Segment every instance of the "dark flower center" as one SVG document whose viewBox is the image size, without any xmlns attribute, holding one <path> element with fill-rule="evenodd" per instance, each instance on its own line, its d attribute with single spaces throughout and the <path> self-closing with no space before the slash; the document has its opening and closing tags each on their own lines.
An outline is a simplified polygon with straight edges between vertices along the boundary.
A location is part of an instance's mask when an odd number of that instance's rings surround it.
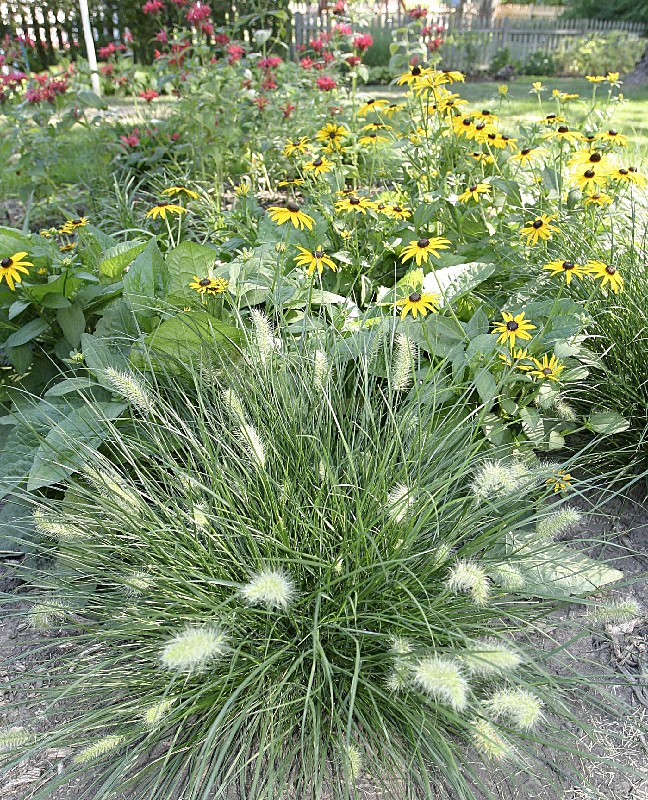
<svg viewBox="0 0 648 800">
<path fill-rule="evenodd" d="M 627 175 L 629 171 L 630 170 L 628 170 L 624 168 L 621 168 L 617 171 L 622 175 Z"/>
<path fill-rule="evenodd" d="M 486 127 L 486 123 L 484 122 L 480 122 L 476 125 L 476 129 L 478 130 L 482 130 Z"/>
<path fill-rule="evenodd" d="M 299 206 L 295 203 L 291 201 L 289 202 L 288 202 L 286 206 L 287 210 L 291 213 L 295 213 L 299 212 Z"/>
<path fill-rule="evenodd" d="M 618 132 L 615 130 L 613 129 L 608 131 L 608 135 L 613 137 L 618 135 Z"/>
<path fill-rule="evenodd" d="M 414 76 L 419 76 L 421 73 L 421 69 L 418 65 L 414 65 L 411 70 L 411 74 Z"/>
<path fill-rule="evenodd" d="M 583 176 L 588 179 L 592 179 L 595 175 L 595 171 L 590 169 L 589 169 L 584 172 Z"/>
<path fill-rule="evenodd" d="M 371 105 L 375 103 L 377 101 L 374 99 L 369 99 L 371 100 L 367 101 L 367 105 Z"/>
<path fill-rule="evenodd" d="M 204 278 L 199 281 L 199 286 L 204 287 L 208 286 L 212 283 L 210 278 Z"/>
<path fill-rule="evenodd" d="M 616 272 L 616 268 L 612 266 L 606 266 L 605 270 L 607 274 L 612 275 L 614 275 Z"/>
<path fill-rule="evenodd" d="M 551 120 L 556 119 L 557 115 L 555 114 L 548 114 L 546 118 L 547 120 Z"/>
<path fill-rule="evenodd" d="M 160 202 L 156 204 L 158 208 L 163 208 L 168 206 L 172 204 L 168 202 Z"/>
<path fill-rule="evenodd" d="M 601 161 L 602 157 L 601 153 L 599 152 L 593 152 L 589 158 L 590 163 L 597 163 Z"/>
<path fill-rule="evenodd" d="M 567 133 L 569 130 L 570 129 L 566 126 L 561 126 L 557 129 L 558 131 L 558 133 Z"/>
<path fill-rule="evenodd" d="M 544 367 L 542 371 L 544 375 L 548 376 L 552 374 L 553 370 L 551 368 L 547 367 Z"/>
<path fill-rule="evenodd" d="M 353 197 L 349 199 L 349 202 L 350 204 L 355 206 L 360 204 L 360 202 L 359 198 L 355 197 Z"/>
<path fill-rule="evenodd" d="M 463 121 L 463 125 L 466 126 L 470 126 L 472 123 L 472 119 L 470 118 L 464 118 Z"/>
<path fill-rule="evenodd" d="M 493 133 L 489 133 L 488 136 L 488 137 L 490 140 L 494 140 L 497 138 L 497 134 Z"/>
<path fill-rule="evenodd" d="M 637 168 L 633 166 L 632 166 L 628 168 L 629 173 L 630 172 L 635 173 L 637 172 Z"/>
<path fill-rule="evenodd" d="M 413 292 L 415 293 L 410 294 L 409 298 L 408 298 L 410 302 L 415 303 L 419 302 L 421 299 L 421 294 L 417 292 Z"/>
<path fill-rule="evenodd" d="M 12 259 L 8 257 L 4 258 L 0 262 L 0 266 L 5 269 L 11 267 L 13 263 Z"/>
<path fill-rule="evenodd" d="M 531 148 L 525 148 L 521 150 L 521 155 L 525 156 L 529 154 L 531 152 Z"/>
<path fill-rule="evenodd" d="M 313 252 L 313 256 L 317 259 L 321 259 L 324 255 L 324 251 L 318 248 Z"/>
<path fill-rule="evenodd" d="M 427 238 L 423 238 L 417 241 L 417 247 L 423 249 L 427 248 L 430 242 L 431 241 Z"/>
<path fill-rule="evenodd" d="M 82 220 L 79 218 L 77 218 L 71 221 L 73 225 L 78 225 L 82 224 Z"/>
<path fill-rule="evenodd" d="M 398 206 L 394 206 L 393 209 L 393 211 L 397 213 L 401 213 L 403 211 L 402 207 Z"/>
<path fill-rule="evenodd" d="M 318 157 L 317 159 L 313 161 L 313 165 L 314 167 L 318 167 L 322 166 L 323 162 L 321 157 Z"/>
<path fill-rule="evenodd" d="M 369 136 L 371 138 L 376 138 L 377 134 L 375 133 L 370 133 Z"/>
<path fill-rule="evenodd" d="M 301 142 L 299 141 L 293 141 L 292 144 L 294 147 L 298 147 L 301 146 Z"/>
<path fill-rule="evenodd" d="M 378 209 L 376 210 L 382 210 L 386 207 L 384 203 L 379 203 L 376 208 Z"/>
<path fill-rule="evenodd" d="M 537 219 L 532 223 L 532 227 L 537 230 L 538 229 L 539 229 L 544 225 L 543 220 L 539 219 Z"/>
<path fill-rule="evenodd" d="M 488 110 L 482 110 L 482 112 L 481 112 L 483 116 L 490 116 L 490 113 L 492 113 Z"/>
<path fill-rule="evenodd" d="M 512 320 L 508 322 L 507 321 L 506 326 L 507 330 L 511 332 L 515 332 L 519 327 L 519 323 L 516 322 Z"/>
<path fill-rule="evenodd" d="M 570 270 L 574 268 L 576 264 L 572 261 L 564 261 L 562 266 L 564 270 Z"/>
<path fill-rule="evenodd" d="M 478 188 L 477 185 L 471 185 L 469 188 L 469 192 L 473 193 L 477 191 Z"/>
</svg>

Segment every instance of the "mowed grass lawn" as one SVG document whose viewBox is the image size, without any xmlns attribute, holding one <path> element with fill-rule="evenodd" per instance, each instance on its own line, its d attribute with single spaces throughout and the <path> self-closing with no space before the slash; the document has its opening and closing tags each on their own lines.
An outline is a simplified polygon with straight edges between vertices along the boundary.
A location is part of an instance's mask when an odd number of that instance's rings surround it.
<svg viewBox="0 0 648 800">
<path fill-rule="evenodd" d="M 482 82 L 455 84 L 451 88 L 471 103 L 467 108 L 484 107 L 501 114 L 501 127 L 504 132 L 512 132 L 518 122 L 535 122 L 546 114 L 557 112 L 559 105 L 551 93 L 554 88 L 566 93 L 576 93 L 580 95 L 578 100 L 570 101 L 567 105 L 567 117 L 580 124 L 592 106 L 592 84 L 581 78 L 524 77 L 511 81 L 508 85 L 508 94 L 502 99 L 498 93 L 499 82 Z M 632 149 L 636 152 L 645 154 L 648 149 L 648 84 L 639 86 L 623 84 L 620 91 L 624 98 L 622 102 L 614 105 L 611 126 L 630 137 Z M 404 94 L 406 87 L 386 86 L 363 87 L 362 92 L 377 97 L 391 98 Z M 607 96 L 606 84 L 597 86 L 598 108 L 603 110 Z M 542 106 L 531 88 L 534 81 L 541 81 L 546 90 L 542 94 Z"/>
</svg>

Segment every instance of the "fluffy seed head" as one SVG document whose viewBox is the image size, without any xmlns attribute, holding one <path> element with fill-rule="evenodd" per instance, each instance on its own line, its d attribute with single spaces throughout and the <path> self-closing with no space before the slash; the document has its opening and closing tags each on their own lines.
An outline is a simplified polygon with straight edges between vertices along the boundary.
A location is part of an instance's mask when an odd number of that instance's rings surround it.
<svg viewBox="0 0 648 800">
<path fill-rule="evenodd" d="M 473 721 L 471 740 L 476 750 L 482 755 L 488 758 L 496 761 L 500 761 L 510 757 L 513 753 L 513 747 L 502 735 L 493 724 L 485 720 L 481 719 Z"/>
<path fill-rule="evenodd" d="M 408 640 L 400 636 L 393 636 L 391 639 L 390 652 L 397 656 L 403 656 L 411 654 L 414 648 Z"/>
<path fill-rule="evenodd" d="M 588 613 L 588 617 L 592 622 L 602 624 L 620 624 L 629 622 L 642 616 L 642 608 L 639 602 L 633 598 L 615 600 L 609 603 L 599 605 L 591 607 Z"/>
<path fill-rule="evenodd" d="M 193 517 L 194 523 L 198 529 L 205 530 L 209 528 L 209 520 L 206 513 L 208 510 L 207 504 L 203 501 L 202 501 L 195 504 L 193 508 Z"/>
<path fill-rule="evenodd" d="M 274 330 L 269 320 L 263 312 L 253 309 L 250 313 L 250 318 L 254 336 L 253 342 L 256 353 L 262 364 L 265 364 L 275 348 Z"/>
<path fill-rule="evenodd" d="M 27 621 L 31 628 L 35 630 L 44 631 L 50 630 L 63 621 L 69 608 L 69 606 L 65 600 L 56 597 L 52 597 L 33 604 L 27 616 Z"/>
<path fill-rule="evenodd" d="M 236 392 L 232 389 L 225 389 L 221 396 L 223 405 L 234 421 L 240 425 L 244 425 L 246 421 L 245 412 L 242 401 Z"/>
<path fill-rule="evenodd" d="M 139 379 L 132 374 L 125 371 L 120 371 L 108 366 L 104 371 L 104 375 L 112 390 L 124 398 L 137 410 L 141 413 L 147 415 L 152 412 L 155 407 L 154 400 Z"/>
<path fill-rule="evenodd" d="M 546 540 L 553 539 L 569 530 L 582 522 L 583 516 L 581 512 L 576 508 L 569 506 L 565 506 L 557 511 L 542 518 L 536 524 L 536 531 L 539 537 Z"/>
<path fill-rule="evenodd" d="M 162 700 L 147 707 L 143 712 L 141 716 L 145 726 L 149 730 L 155 730 L 161 725 L 170 710 L 176 704 L 176 698 L 169 698 Z"/>
<path fill-rule="evenodd" d="M 124 485 L 123 481 L 118 475 L 109 473 L 108 470 L 101 472 L 92 467 L 86 466 L 84 469 L 84 473 L 94 487 L 100 494 L 116 503 L 121 507 L 125 505 L 132 511 L 139 509 L 140 503 L 140 499 L 131 489 Z"/>
<path fill-rule="evenodd" d="M 327 385 L 329 377 L 329 363 L 327 354 L 321 350 L 317 350 L 314 355 L 313 366 L 313 381 L 315 388 L 319 391 L 323 391 Z"/>
<path fill-rule="evenodd" d="M 391 367 L 390 373 L 392 387 L 396 391 L 402 391 L 408 388 L 412 384 L 413 376 L 415 349 L 413 342 L 405 335 L 401 333 L 397 335 Z"/>
<path fill-rule="evenodd" d="M 33 736 L 22 728 L 16 727 L 0 730 L 0 753 L 7 753 L 21 748 L 29 744 Z"/>
<path fill-rule="evenodd" d="M 522 662 L 522 657 L 508 646 L 493 638 L 486 638 L 473 641 L 470 651 L 461 655 L 461 660 L 470 674 L 482 677 L 487 677 L 515 670 Z"/>
<path fill-rule="evenodd" d="M 246 446 L 247 451 L 251 461 L 261 468 L 265 468 L 266 458 L 264 444 L 256 429 L 250 424 L 245 424 L 240 429 L 241 436 Z"/>
<path fill-rule="evenodd" d="M 525 580 L 521 571 L 512 564 L 502 563 L 491 567 L 491 572 L 496 582 L 504 589 L 508 591 L 516 591 L 523 588 L 525 584 Z"/>
<path fill-rule="evenodd" d="M 452 659 L 438 656 L 432 656 L 421 660 L 413 666 L 412 671 L 415 685 L 438 702 L 449 705 L 456 711 L 461 711 L 466 707 L 468 700 L 469 687 L 459 662 Z"/>
<path fill-rule="evenodd" d="M 261 605 L 270 610 L 276 609 L 286 610 L 294 597 L 295 593 L 292 581 L 283 571 L 269 568 L 262 570 L 251 578 L 249 582 L 239 590 L 241 595 L 249 605 Z"/>
<path fill-rule="evenodd" d="M 527 478 L 529 473 L 527 468 L 521 461 L 513 460 L 506 462 L 500 461 L 487 460 L 482 462 L 476 471 L 472 486 L 473 493 L 478 501 L 483 501 L 488 499 L 504 497 L 518 491 Z"/>
<path fill-rule="evenodd" d="M 522 689 L 503 689 L 494 693 L 485 704 L 486 707 L 495 719 L 503 718 L 521 730 L 531 730 L 542 716 L 542 702 L 532 693 Z"/>
<path fill-rule="evenodd" d="M 36 528 L 40 531 L 60 542 L 71 542 L 85 538 L 84 533 L 74 526 L 63 522 L 59 519 L 48 515 L 41 509 L 36 509 L 33 514 L 33 520 Z"/>
<path fill-rule="evenodd" d="M 164 645 L 161 655 L 161 663 L 167 669 L 182 672 L 198 672 L 206 668 L 209 663 L 216 658 L 223 655 L 226 650 L 226 635 L 220 628 L 214 626 L 204 627 L 189 627 L 177 634 Z"/>
<path fill-rule="evenodd" d="M 92 744 L 86 747 L 74 756 L 73 762 L 80 765 L 92 762 L 120 748 L 124 742 L 125 737 L 118 735 L 108 735 L 98 740 Z"/>
<path fill-rule="evenodd" d="M 490 594 L 490 582 L 485 570 L 473 562 L 465 560 L 460 560 L 451 569 L 445 583 L 447 588 L 454 593 L 465 593 L 470 595 L 475 603 L 479 605 L 483 605 L 488 601 Z"/>
<path fill-rule="evenodd" d="M 558 418 L 564 421 L 569 422 L 577 421 L 578 417 L 577 413 L 574 408 L 561 398 L 560 398 L 554 403 L 553 408 Z"/>
<path fill-rule="evenodd" d="M 447 543 L 443 542 L 438 545 L 435 549 L 430 552 L 430 557 L 434 565 L 439 567 L 447 563 L 453 556 L 453 551 L 451 546 Z"/>
<path fill-rule="evenodd" d="M 396 661 L 385 682 L 386 688 L 393 693 L 398 693 L 406 691 L 411 687 L 411 676 L 410 667 L 400 659 Z"/>
<path fill-rule="evenodd" d="M 133 597 L 138 597 L 150 587 L 153 583 L 153 578 L 148 572 L 141 570 L 133 570 L 125 575 L 123 579 L 123 583 L 126 589 L 127 594 Z"/>
<path fill-rule="evenodd" d="M 409 514 L 415 503 L 415 499 L 411 490 L 406 484 L 398 484 L 390 490 L 387 497 L 386 510 L 389 517 L 393 522 L 398 523 L 403 522 Z"/>
<path fill-rule="evenodd" d="M 352 744 L 343 747 L 342 758 L 345 767 L 349 774 L 350 779 L 357 780 L 361 775 L 363 767 L 363 760 L 362 755 L 356 745 Z"/>
</svg>

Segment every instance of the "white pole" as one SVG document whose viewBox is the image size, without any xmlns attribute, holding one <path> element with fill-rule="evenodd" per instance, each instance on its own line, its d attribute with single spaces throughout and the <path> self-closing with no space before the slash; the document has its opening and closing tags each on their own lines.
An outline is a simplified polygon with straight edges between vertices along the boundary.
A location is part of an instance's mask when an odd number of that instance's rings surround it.
<svg viewBox="0 0 648 800">
<path fill-rule="evenodd" d="M 101 87 L 98 72 L 94 39 L 90 22 L 89 10 L 87 0 L 79 0 L 84 36 L 88 58 L 88 62 L 91 74 L 92 89 L 96 95 L 101 96 Z"/>
</svg>

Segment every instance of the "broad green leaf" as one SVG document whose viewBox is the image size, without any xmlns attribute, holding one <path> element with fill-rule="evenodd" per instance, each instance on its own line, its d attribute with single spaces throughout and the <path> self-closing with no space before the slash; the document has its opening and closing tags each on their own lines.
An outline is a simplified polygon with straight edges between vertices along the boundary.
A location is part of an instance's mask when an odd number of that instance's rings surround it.
<svg viewBox="0 0 648 800">
<path fill-rule="evenodd" d="M 33 521 L 33 505 L 15 496 L 9 496 L 0 507 L 0 554 L 29 552 L 33 547 L 33 541 L 35 537 L 35 529 Z"/>
<path fill-rule="evenodd" d="M 217 319 L 204 312 L 198 311 L 181 313 L 165 321 L 145 340 L 152 351 L 171 356 L 186 364 L 192 357 L 199 355 L 208 356 L 215 346 L 231 349 L 242 342 L 242 331 Z"/>
<path fill-rule="evenodd" d="M 8 337 L 4 344 L 5 348 L 17 347 L 33 340 L 40 336 L 50 329 L 49 325 L 43 318 L 37 318 L 24 325 L 17 331 Z"/>
<path fill-rule="evenodd" d="M 110 278 L 117 278 L 121 276 L 124 271 L 147 246 L 148 242 L 123 242 L 112 247 L 105 252 L 97 267 L 100 272 Z"/>
<path fill-rule="evenodd" d="M 495 270 L 495 264 L 487 264 L 479 262 L 470 262 L 437 269 L 427 274 L 424 279 L 423 284 L 424 291 L 440 294 L 445 305 L 472 290 L 489 278 Z"/>
<path fill-rule="evenodd" d="M 14 302 L 10 307 L 8 311 L 8 319 L 11 320 L 18 316 L 31 305 L 30 301 L 19 300 Z"/>
<path fill-rule="evenodd" d="M 212 248 L 192 242 L 184 241 L 167 255 L 166 262 L 169 278 L 168 293 L 169 297 L 183 297 L 196 295 L 189 286 L 195 277 L 201 278 L 213 273 L 214 265 L 216 258 L 216 253 Z"/>
<path fill-rule="evenodd" d="M 621 415 L 612 411 L 605 411 L 592 414 L 586 421 L 586 426 L 594 432 L 609 435 L 624 432 L 630 427 L 630 422 Z"/>
<path fill-rule="evenodd" d="M 481 369 L 475 372 L 473 379 L 475 386 L 482 402 L 485 406 L 490 406 L 497 396 L 498 392 L 498 387 L 497 382 L 491 373 L 486 369 Z"/>
<path fill-rule="evenodd" d="M 573 595 L 587 595 L 623 578 L 623 573 L 561 544 L 552 544 L 538 552 L 536 543 L 530 545 L 529 549 L 534 549 L 526 559 L 515 561 L 529 583 L 540 595 L 561 597 Z M 516 553 L 524 557 L 525 552 L 524 548 Z"/>
<path fill-rule="evenodd" d="M 145 248 L 135 259 L 130 266 L 128 273 L 124 277 L 124 291 L 135 312 L 147 316 L 157 313 L 155 298 L 164 297 L 167 289 L 167 266 L 155 240 L 151 239 Z"/>
<path fill-rule="evenodd" d="M 24 292 L 35 301 L 42 301 L 46 295 L 54 293 L 62 295 L 69 299 L 74 293 L 84 282 L 76 276 L 70 271 L 65 271 L 49 283 L 30 286 L 23 285 Z"/>
<path fill-rule="evenodd" d="M 59 308 L 56 315 L 66 340 L 72 347 L 77 348 L 81 342 L 81 336 L 85 330 L 86 321 L 83 311 L 76 304 L 72 304 L 67 307 Z"/>
</svg>

